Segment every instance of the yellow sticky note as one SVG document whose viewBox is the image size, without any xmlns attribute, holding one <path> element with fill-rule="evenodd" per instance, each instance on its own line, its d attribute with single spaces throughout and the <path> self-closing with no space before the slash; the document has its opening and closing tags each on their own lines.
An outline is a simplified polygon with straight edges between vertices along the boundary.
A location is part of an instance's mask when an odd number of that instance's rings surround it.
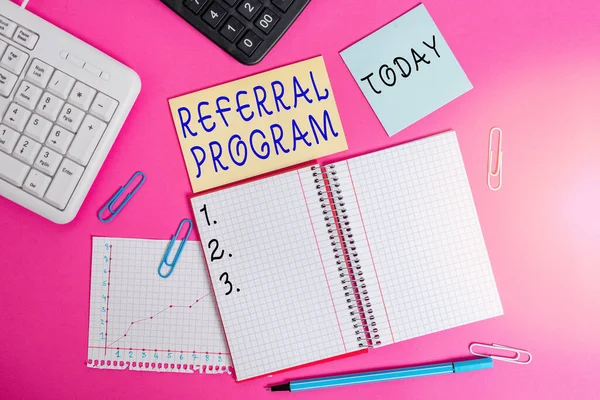
<svg viewBox="0 0 600 400">
<path fill-rule="evenodd" d="M 322 56 L 168 100 L 193 191 L 198 192 L 324 156 L 347 149 L 347 144 L 324 62 Z"/>
</svg>

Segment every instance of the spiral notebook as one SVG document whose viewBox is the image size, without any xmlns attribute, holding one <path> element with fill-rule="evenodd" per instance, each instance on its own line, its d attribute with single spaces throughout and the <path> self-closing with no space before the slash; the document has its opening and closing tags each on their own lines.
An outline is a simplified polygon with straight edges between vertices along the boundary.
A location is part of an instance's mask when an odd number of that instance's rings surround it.
<svg viewBox="0 0 600 400">
<path fill-rule="evenodd" d="M 446 132 L 385 150 L 325 166 L 314 165 L 193 197 L 192 204 L 218 306 L 238 381 L 334 357 L 349 355 L 371 347 L 378 347 L 499 315 L 503 312 L 455 132 Z"/>
</svg>

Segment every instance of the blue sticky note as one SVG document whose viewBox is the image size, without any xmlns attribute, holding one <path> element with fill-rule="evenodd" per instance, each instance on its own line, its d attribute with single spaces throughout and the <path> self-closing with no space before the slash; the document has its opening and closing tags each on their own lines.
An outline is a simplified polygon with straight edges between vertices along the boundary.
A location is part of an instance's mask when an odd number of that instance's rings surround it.
<svg viewBox="0 0 600 400">
<path fill-rule="evenodd" d="M 343 59 L 389 136 L 393 135 L 470 90 L 472 85 L 423 4 L 421 4 L 375 32 L 341 52 Z"/>
</svg>

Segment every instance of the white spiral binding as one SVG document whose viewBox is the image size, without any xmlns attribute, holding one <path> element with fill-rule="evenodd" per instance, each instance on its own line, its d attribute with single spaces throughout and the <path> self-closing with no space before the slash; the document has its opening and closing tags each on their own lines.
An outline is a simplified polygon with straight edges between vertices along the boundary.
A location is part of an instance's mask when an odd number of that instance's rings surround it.
<svg viewBox="0 0 600 400">
<path fill-rule="evenodd" d="M 339 184 L 335 164 L 331 164 L 326 167 L 321 167 L 318 172 L 316 167 L 312 167 L 314 180 L 323 212 L 324 218 L 336 261 L 337 267 L 346 299 L 359 347 L 373 347 L 381 344 L 376 322 L 362 270 L 347 212 L 342 191 Z M 331 209 L 329 200 L 330 196 L 333 201 L 333 209 Z M 341 242 L 338 233 L 338 228 L 341 232 Z M 327 176 L 327 181 L 323 178 Z"/>
</svg>

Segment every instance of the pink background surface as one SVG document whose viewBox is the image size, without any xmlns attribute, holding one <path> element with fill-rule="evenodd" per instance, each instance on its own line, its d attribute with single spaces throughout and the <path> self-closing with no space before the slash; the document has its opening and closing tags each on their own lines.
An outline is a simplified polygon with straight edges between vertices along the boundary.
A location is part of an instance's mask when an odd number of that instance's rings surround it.
<svg viewBox="0 0 600 400">
<path fill-rule="evenodd" d="M 474 90 L 393 137 L 388 138 L 337 52 L 416 5 L 412 0 L 313 0 L 299 20 L 261 64 L 250 68 L 237 63 L 156 0 L 104 1 L 30 0 L 30 10 L 124 62 L 139 72 L 143 83 L 141 95 L 74 222 L 65 226 L 55 225 L 0 197 L 1 266 L 0 293 L 0 392 L 5 399 L 226 398 L 421 398 L 599 398 L 600 359 L 598 310 L 600 303 L 600 180 L 599 176 L 600 60 L 599 4 L 595 1 L 522 1 L 428 0 L 425 4 L 474 85 Z M 237 384 L 231 376 L 96 370 L 86 368 L 91 240 L 92 235 L 169 239 L 181 219 L 191 214 L 187 198 L 190 188 L 167 103 L 167 98 L 318 55 L 323 53 L 351 150 L 331 158 L 337 159 L 392 145 L 451 128 L 457 131 L 505 312 L 502 317 L 400 343 L 368 354 Z M 289 395 L 267 393 L 263 387 L 293 378 L 434 362 L 468 356 L 468 344 L 473 341 L 494 342 L 530 349 L 535 359 L 527 367 L 498 362 L 493 370 L 454 376 L 433 377 Z M 137 169 L 145 172 L 149 179 L 124 212 L 109 225 L 101 224 L 94 215 L 104 203 Z M 497 125 L 504 130 L 504 187 L 496 193 L 486 187 L 487 137 L 490 127 Z"/>
</svg>

